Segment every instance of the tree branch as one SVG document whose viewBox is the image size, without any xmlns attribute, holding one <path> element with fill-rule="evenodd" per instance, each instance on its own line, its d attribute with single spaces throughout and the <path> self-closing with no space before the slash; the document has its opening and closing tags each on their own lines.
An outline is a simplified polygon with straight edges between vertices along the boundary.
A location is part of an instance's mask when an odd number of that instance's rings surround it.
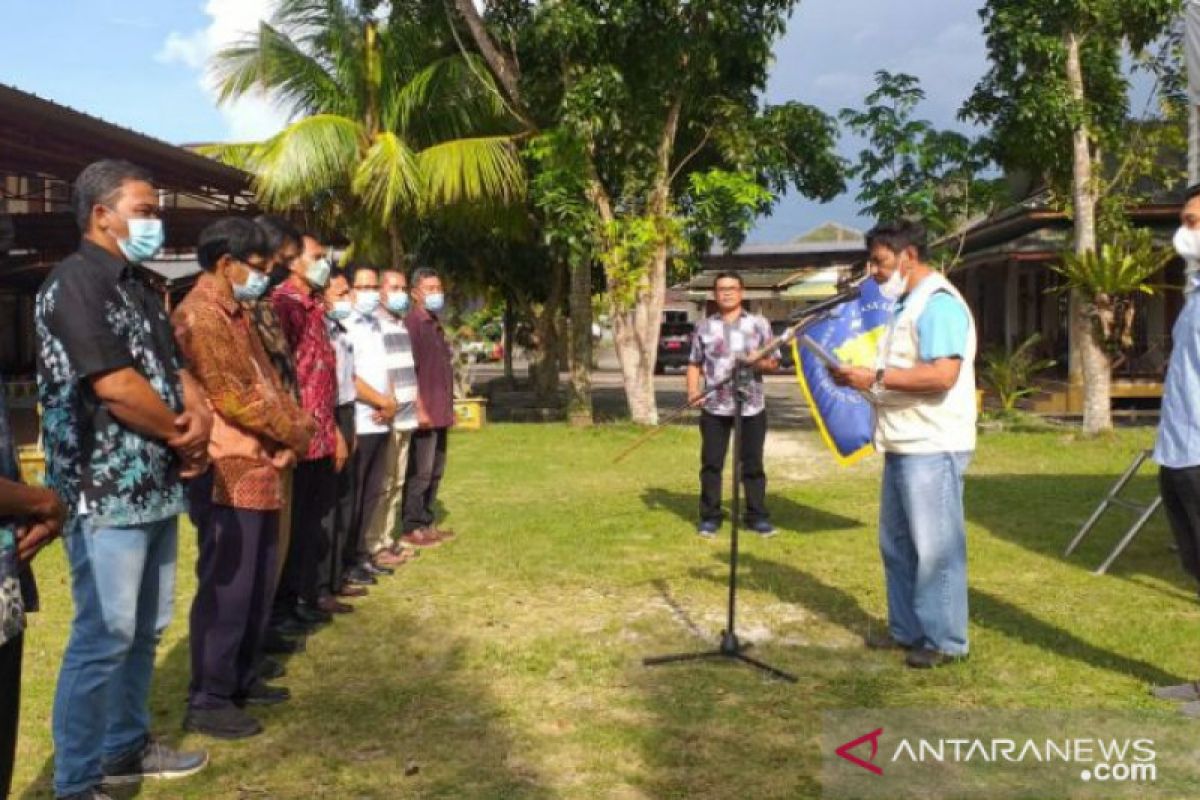
<svg viewBox="0 0 1200 800">
<path fill-rule="evenodd" d="M 708 142 L 711 136 L 712 130 L 711 125 L 705 132 L 700 142 L 680 161 L 672 172 L 667 183 L 673 184 L 686 165 L 699 154 Z"/>
<path fill-rule="evenodd" d="M 514 57 L 501 50 L 487 30 L 484 21 L 475 7 L 473 0 L 452 0 L 455 8 L 467 27 L 479 51 L 493 75 L 504 91 L 521 121 L 528 127 L 536 130 L 537 126 L 524 101 L 520 86 L 520 73 Z"/>
</svg>

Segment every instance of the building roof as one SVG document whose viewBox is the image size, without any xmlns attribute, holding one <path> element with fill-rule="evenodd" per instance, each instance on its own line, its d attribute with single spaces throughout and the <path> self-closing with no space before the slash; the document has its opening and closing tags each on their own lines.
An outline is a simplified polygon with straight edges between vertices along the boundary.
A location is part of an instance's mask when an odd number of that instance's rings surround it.
<svg viewBox="0 0 1200 800">
<path fill-rule="evenodd" d="M 123 158 L 150 169 L 160 187 L 181 191 L 236 196 L 249 192 L 251 176 L 240 170 L 179 147 L 4 84 L 0 85 L 0 173 L 49 176 L 70 182 L 86 165 L 103 158 Z"/>
</svg>

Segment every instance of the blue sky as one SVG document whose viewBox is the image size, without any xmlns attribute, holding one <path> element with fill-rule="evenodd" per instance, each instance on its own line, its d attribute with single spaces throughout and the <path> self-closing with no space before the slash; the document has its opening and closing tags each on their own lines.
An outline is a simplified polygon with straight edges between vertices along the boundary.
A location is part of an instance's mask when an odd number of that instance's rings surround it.
<svg viewBox="0 0 1200 800">
<path fill-rule="evenodd" d="M 0 19 L 4 20 L 4 47 L 0 49 L 0 81 L 176 144 L 263 136 L 280 123 L 280 115 L 264 103 L 251 101 L 233 109 L 218 109 L 203 84 L 203 63 L 207 53 L 258 17 L 268 0 L 0 0 Z M 955 112 L 986 67 L 977 4 L 948 0 L 802 0 L 776 50 L 776 63 L 768 91 L 769 102 L 803 101 L 835 114 L 841 107 L 861 104 L 877 68 L 910 72 L 920 77 L 930 99 L 921 113 L 940 126 L 957 126 Z M 824 206 L 798 198 L 785 198 L 772 216 L 761 221 L 750 239 L 759 242 L 786 241 L 827 219 L 864 228 L 870 222 L 859 218 L 852 192 Z M 859 145 L 845 136 L 840 150 L 851 157 Z"/>
</svg>

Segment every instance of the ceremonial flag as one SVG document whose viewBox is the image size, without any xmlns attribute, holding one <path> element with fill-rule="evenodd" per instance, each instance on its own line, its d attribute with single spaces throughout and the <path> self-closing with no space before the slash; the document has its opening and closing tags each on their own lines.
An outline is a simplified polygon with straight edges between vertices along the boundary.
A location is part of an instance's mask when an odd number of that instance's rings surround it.
<svg viewBox="0 0 1200 800">
<path fill-rule="evenodd" d="M 869 402 L 856 390 L 834 384 L 823 361 L 810 349 L 802 346 L 795 339 L 792 344 L 798 382 L 813 415 L 822 438 L 840 465 L 851 465 L 872 451 L 874 412 Z M 859 298 L 835 307 L 826 319 L 808 329 L 805 334 L 842 364 L 875 368 L 880 339 L 886 334 L 893 304 L 882 296 L 875 280 L 869 279 L 862 284 Z"/>
</svg>

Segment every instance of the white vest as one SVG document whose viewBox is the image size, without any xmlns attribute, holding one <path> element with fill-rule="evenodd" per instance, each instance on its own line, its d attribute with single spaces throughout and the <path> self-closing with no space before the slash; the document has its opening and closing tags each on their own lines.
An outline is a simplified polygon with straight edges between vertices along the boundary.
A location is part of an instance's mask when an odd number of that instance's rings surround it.
<svg viewBox="0 0 1200 800">
<path fill-rule="evenodd" d="M 889 332 L 881 341 L 878 364 L 882 367 L 908 369 L 919 362 L 918 321 L 928 302 L 939 290 L 948 293 L 963 306 L 968 318 L 968 336 L 957 381 L 950 391 L 939 393 L 882 392 L 876 410 L 875 446 L 879 452 L 909 454 L 974 451 L 976 443 L 976 407 L 974 364 L 977 346 L 975 324 L 969 308 L 961 295 L 943 275 L 935 272 L 924 278 L 907 299 L 901 311 L 892 321 Z"/>
</svg>

